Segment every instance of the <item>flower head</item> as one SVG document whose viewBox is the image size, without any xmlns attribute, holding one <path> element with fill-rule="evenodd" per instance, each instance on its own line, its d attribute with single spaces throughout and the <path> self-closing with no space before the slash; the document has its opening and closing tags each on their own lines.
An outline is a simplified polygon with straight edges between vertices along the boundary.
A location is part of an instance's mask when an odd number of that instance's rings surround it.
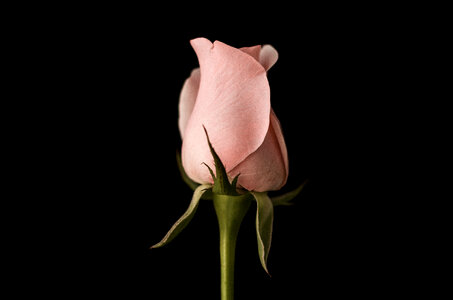
<svg viewBox="0 0 453 300">
<path fill-rule="evenodd" d="M 233 178 L 240 174 L 237 185 L 251 191 L 261 191 L 278 190 L 285 184 L 288 176 L 288 161 L 287 150 L 279 122 L 270 105 L 270 89 L 266 72 L 277 61 L 278 55 L 275 49 L 270 45 L 249 47 L 237 49 L 218 41 L 212 43 L 203 37 L 190 41 L 196 53 L 200 64 L 200 69 L 195 69 L 185 83 L 181 92 L 179 108 L 180 110 L 179 127 L 183 141 L 182 152 L 182 161 L 185 171 L 191 179 L 199 183 L 212 183 L 211 175 L 203 163 L 213 167 L 213 162 L 203 126 L 207 129 L 212 144 L 224 165 L 229 177 Z"/>
</svg>

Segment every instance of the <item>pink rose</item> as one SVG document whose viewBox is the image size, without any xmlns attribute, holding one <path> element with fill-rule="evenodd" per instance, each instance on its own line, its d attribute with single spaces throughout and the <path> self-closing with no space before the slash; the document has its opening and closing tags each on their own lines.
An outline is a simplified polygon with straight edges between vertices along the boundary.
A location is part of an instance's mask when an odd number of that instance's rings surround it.
<svg viewBox="0 0 453 300">
<path fill-rule="evenodd" d="M 288 160 L 285 142 L 279 122 L 270 105 L 270 89 L 266 72 L 278 59 L 278 52 L 270 45 L 247 47 L 238 49 L 217 41 L 213 43 L 204 38 L 197 38 L 190 42 L 196 52 L 200 65 L 185 82 L 180 95 L 179 112 L 179 127 L 182 139 L 182 164 L 188 176 L 197 183 L 212 183 L 212 179 L 207 167 L 201 163 L 205 162 L 214 170 L 213 159 L 208 146 L 203 124 L 207 129 L 212 145 L 222 161 L 229 176 L 233 178 L 240 173 L 238 185 L 248 190 L 261 192 L 280 189 L 287 182 L 288 172 Z"/>
</svg>

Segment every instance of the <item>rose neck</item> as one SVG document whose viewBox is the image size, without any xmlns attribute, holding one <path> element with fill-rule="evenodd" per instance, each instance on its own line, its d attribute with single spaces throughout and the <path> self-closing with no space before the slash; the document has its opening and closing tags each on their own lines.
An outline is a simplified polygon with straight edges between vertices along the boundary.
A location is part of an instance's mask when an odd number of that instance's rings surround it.
<svg viewBox="0 0 453 300">
<path fill-rule="evenodd" d="M 241 223 L 250 206 L 251 201 L 250 194 L 238 196 L 220 195 L 214 194 L 213 199 L 215 210 L 218 218 L 220 238 L 220 251 L 221 273 L 221 300 L 234 300 L 234 277 L 235 255 L 235 250 L 237 237 Z"/>
</svg>

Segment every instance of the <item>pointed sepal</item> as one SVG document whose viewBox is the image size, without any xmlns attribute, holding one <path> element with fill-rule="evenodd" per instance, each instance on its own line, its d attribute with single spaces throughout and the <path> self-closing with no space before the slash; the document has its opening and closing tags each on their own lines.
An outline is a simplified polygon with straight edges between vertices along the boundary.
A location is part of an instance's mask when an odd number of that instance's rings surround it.
<svg viewBox="0 0 453 300">
<path fill-rule="evenodd" d="M 233 184 L 230 183 L 227 173 L 224 166 L 219 157 L 215 151 L 210 141 L 207 129 L 203 126 L 206 136 L 208 145 L 212 156 L 213 156 L 215 168 L 216 170 L 215 175 L 211 168 L 205 162 L 204 165 L 208 168 L 214 182 L 214 184 L 212 189 L 212 193 L 219 195 L 224 195 L 237 196 L 240 194 L 236 190 L 236 185 L 238 176 L 233 180 Z"/>
<path fill-rule="evenodd" d="M 298 196 L 306 184 L 308 180 L 305 180 L 304 182 L 295 189 L 291 191 L 279 196 L 273 197 L 271 199 L 273 206 L 289 206 L 295 204 L 290 202 L 291 201 L 297 196 Z"/>
<path fill-rule="evenodd" d="M 161 241 L 150 248 L 158 248 L 163 246 L 167 244 L 172 240 L 186 227 L 193 217 L 195 213 L 199 203 L 199 201 L 204 193 L 212 187 L 211 185 L 205 184 L 197 187 L 194 192 L 192 199 L 188 208 L 186 211 L 176 222 Z"/>
<path fill-rule="evenodd" d="M 273 221 L 274 211 L 272 202 L 268 195 L 264 192 L 251 192 L 257 203 L 256 224 L 256 228 L 258 247 L 258 251 L 260 260 L 263 267 L 266 272 L 270 275 L 267 266 L 267 260 L 270 249 L 272 237 Z"/>
</svg>

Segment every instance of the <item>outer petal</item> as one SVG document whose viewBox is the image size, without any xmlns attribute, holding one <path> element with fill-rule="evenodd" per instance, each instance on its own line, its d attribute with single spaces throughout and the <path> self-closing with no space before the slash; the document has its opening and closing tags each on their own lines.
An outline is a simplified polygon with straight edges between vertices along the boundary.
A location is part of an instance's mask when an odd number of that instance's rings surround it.
<svg viewBox="0 0 453 300">
<path fill-rule="evenodd" d="M 288 176 L 288 160 L 286 147 L 278 120 L 274 113 L 271 113 L 270 118 L 271 120 L 269 130 L 263 143 L 259 148 L 231 171 L 229 175 L 233 177 L 240 173 L 238 184 L 248 190 L 261 192 L 280 189 L 286 183 Z"/>
<path fill-rule="evenodd" d="M 272 129 L 273 127 L 274 132 L 279 144 L 280 148 L 280 152 L 282 156 L 282 159 L 284 163 L 286 171 L 286 175 L 285 184 L 289 173 L 289 165 L 287 148 L 281 127 L 280 123 L 274 111 L 272 109 L 271 111 L 271 120 L 270 118 Z"/>
<path fill-rule="evenodd" d="M 262 65 L 266 70 L 267 71 L 275 64 L 278 59 L 278 53 L 275 48 L 274 48 L 270 45 L 264 45 L 261 50 L 259 58 L 259 60 Z"/>
<path fill-rule="evenodd" d="M 180 133 L 182 140 L 184 137 L 184 133 L 186 126 L 194 107 L 199 88 L 200 82 L 200 69 L 196 67 L 192 72 L 189 78 L 185 81 L 182 89 L 180 94 L 179 107 L 179 118 L 178 122 Z"/>
<path fill-rule="evenodd" d="M 201 77 L 199 92 L 192 114 L 185 130 L 182 151 L 182 159 L 183 165 L 189 177 L 200 183 L 211 182 L 211 177 L 206 167 L 201 164 L 206 163 L 213 167 L 213 162 L 202 125 L 206 127 L 212 144 L 226 168 L 227 172 L 232 169 L 260 147 L 263 142 L 269 127 L 270 103 L 270 91 L 265 70 L 260 63 L 251 56 L 238 49 L 217 41 L 212 45 L 207 39 L 199 38 L 191 41 L 192 45 L 196 52 L 200 63 Z"/>
</svg>

